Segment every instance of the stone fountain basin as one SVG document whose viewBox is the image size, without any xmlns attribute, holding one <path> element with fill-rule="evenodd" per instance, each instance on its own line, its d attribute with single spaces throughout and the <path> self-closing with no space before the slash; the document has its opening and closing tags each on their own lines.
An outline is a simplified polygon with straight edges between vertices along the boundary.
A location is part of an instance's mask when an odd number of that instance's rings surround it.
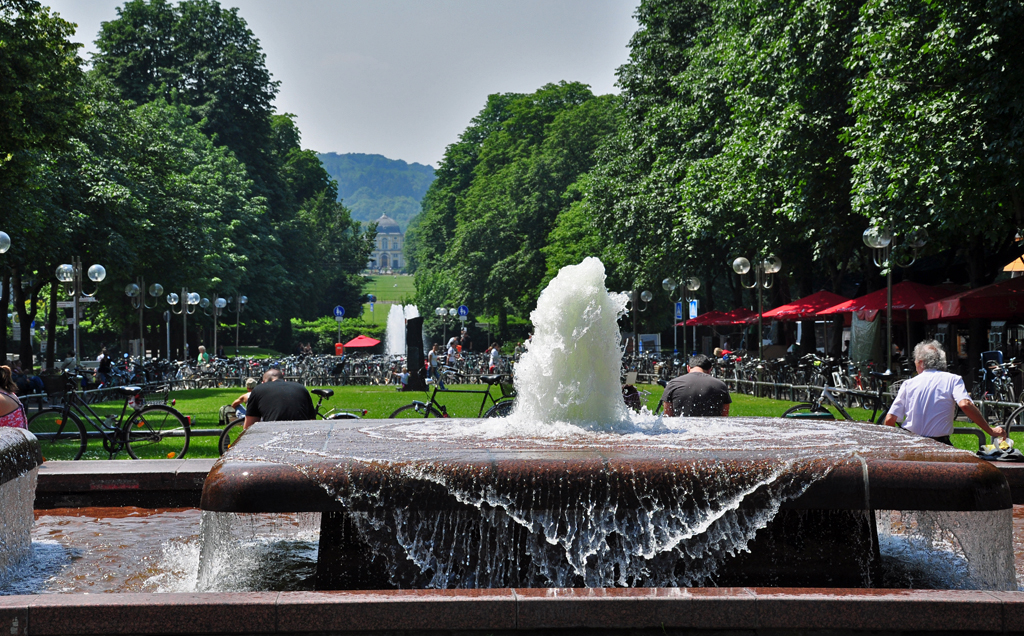
<svg viewBox="0 0 1024 636">
<path fill-rule="evenodd" d="M 450 488 L 469 490 L 489 486 L 505 492 L 524 493 L 515 504 L 540 509 L 571 505 L 582 496 L 605 501 L 609 496 L 628 504 L 639 500 L 635 484 L 642 484 L 644 492 L 665 495 L 682 490 L 698 494 L 708 475 L 730 480 L 737 487 L 782 466 L 798 482 L 812 483 L 802 494 L 781 504 L 785 509 L 987 511 L 1013 508 L 1010 489 L 1000 471 L 972 454 L 901 432 L 872 425 L 843 423 L 841 439 L 827 439 L 819 423 L 803 432 L 806 423 L 757 419 L 758 437 L 775 431 L 798 431 L 788 439 L 761 439 L 770 446 L 764 449 L 749 441 L 736 447 L 723 447 L 720 440 L 689 442 L 684 436 L 644 435 L 603 435 L 566 439 L 516 437 L 486 438 L 444 433 L 478 424 L 471 420 L 431 420 L 433 428 L 418 433 L 417 424 L 392 420 L 356 420 L 261 423 L 252 428 L 214 465 L 205 482 L 201 503 L 203 510 L 226 512 L 324 512 L 345 510 L 342 500 L 351 491 L 374 488 L 386 481 L 396 504 L 418 509 L 443 509 L 451 505 Z M 730 418 L 732 426 L 744 426 L 742 418 Z"/>
</svg>

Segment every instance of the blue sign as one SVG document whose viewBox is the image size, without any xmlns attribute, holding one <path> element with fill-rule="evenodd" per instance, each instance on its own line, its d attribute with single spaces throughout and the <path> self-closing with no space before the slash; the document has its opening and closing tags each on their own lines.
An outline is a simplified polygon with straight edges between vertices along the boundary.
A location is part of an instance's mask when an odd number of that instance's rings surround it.
<svg viewBox="0 0 1024 636">
<path fill-rule="evenodd" d="M 683 302 L 675 302 L 675 320 L 678 321 L 682 320 L 683 316 Z"/>
<path fill-rule="evenodd" d="M 695 299 L 690 301 L 689 302 L 689 319 L 696 318 L 698 315 L 699 299 Z"/>
<path fill-rule="evenodd" d="M 345 313 L 344 307 L 340 306 L 335 306 L 333 313 L 336 318 L 340 318 L 344 317 Z"/>
<path fill-rule="evenodd" d="M 464 305 L 460 305 L 457 310 L 457 315 L 460 317 L 468 317 L 469 311 L 468 306 Z"/>
</svg>

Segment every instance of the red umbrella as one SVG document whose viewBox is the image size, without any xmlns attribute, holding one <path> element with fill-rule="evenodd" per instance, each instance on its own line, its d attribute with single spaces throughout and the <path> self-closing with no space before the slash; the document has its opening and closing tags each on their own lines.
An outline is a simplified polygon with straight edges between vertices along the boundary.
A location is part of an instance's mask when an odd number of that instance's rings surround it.
<svg viewBox="0 0 1024 636">
<path fill-rule="evenodd" d="M 905 281 L 892 286 L 892 309 L 900 311 L 920 311 L 920 318 L 924 320 L 924 311 L 928 304 L 949 295 L 953 289 L 947 286 L 931 286 Z M 887 290 L 884 288 L 854 299 L 841 303 L 818 312 L 818 316 L 850 312 L 868 312 L 868 319 L 872 320 L 876 312 L 886 310 Z"/>
<path fill-rule="evenodd" d="M 788 321 L 792 321 L 814 319 L 823 310 L 834 306 L 847 300 L 845 297 L 824 290 L 763 313 L 763 318 Z"/>
<path fill-rule="evenodd" d="M 347 348 L 351 347 L 354 348 L 363 348 L 372 347 L 378 345 L 381 341 L 362 335 L 360 335 L 344 344 L 343 346 Z"/>
<path fill-rule="evenodd" d="M 966 291 L 942 298 L 927 305 L 927 315 L 930 320 L 946 319 L 951 320 L 966 320 L 972 318 L 1003 320 L 1024 316 L 1024 276 L 1006 280 L 982 287 Z"/>
</svg>

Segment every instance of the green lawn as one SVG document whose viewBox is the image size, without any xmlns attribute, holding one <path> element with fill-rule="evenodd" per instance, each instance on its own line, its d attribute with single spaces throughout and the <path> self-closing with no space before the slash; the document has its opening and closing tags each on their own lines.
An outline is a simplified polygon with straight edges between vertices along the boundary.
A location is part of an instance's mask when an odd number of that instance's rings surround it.
<svg viewBox="0 0 1024 636">
<path fill-rule="evenodd" d="M 406 275 L 377 275 L 367 277 L 367 283 L 364 288 L 364 293 L 374 295 L 377 299 L 372 313 L 368 302 L 363 307 L 363 320 L 367 322 L 376 323 L 386 322 L 392 302 L 411 302 L 415 295 L 414 277 Z"/>
<path fill-rule="evenodd" d="M 365 408 L 368 412 L 366 418 L 386 418 L 398 408 L 414 400 L 427 401 L 430 394 L 399 392 L 392 387 L 370 386 L 348 386 L 344 387 L 330 387 L 336 394 L 324 403 L 324 410 L 332 409 L 358 412 Z M 242 391 L 236 388 L 198 389 L 173 392 L 171 396 L 177 409 L 191 418 L 193 429 L 214 429 L 218 427 L 218 414 L 220 406 L 232 402 Z M 794 403 L 734 393 L 730 416 L 745 416 L 778 417 Z M 482 395 L 451 392 L 439 394 L 438 399 L 453 417 L 478 417 Z M 217 436 L 192 436 L 187 457 L 217 457 Z M 654 409 L 661 397 L 662 387 L 655 385 L 639 385 L 639 389 L 647 392 L 646 401 L 648 407 Z M 959 448 L 976 450 L 976 437 L 968 435 L 957 435 L 952 439 Z M 122 402 L 109 402 L 92 407 L 102 415 L 120 413 Z M 96 442 L 91 442 L 85 458 L 98 459 L 108 458 Z M 866 420 L 871 412 L 854 409 L 851 413 L 854 417 Z M 467 385 L 452 388 L 480 391 L 484 385 Z M 1018 446 L 1024 443 L 1024 434 L 1014 433 L 1013 438 Z M 491 389 L 494 396 L 499 394 L 499 389 Z M 127 458 L 123 452 L 118 458 Z"/>
</svg>

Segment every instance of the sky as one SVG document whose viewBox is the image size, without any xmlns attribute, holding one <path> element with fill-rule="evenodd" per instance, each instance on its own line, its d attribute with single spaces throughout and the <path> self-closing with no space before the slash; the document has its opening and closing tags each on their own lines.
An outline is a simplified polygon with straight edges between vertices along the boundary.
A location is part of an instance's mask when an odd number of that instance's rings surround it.
<svg viewBox="0 0 1024 636">
<path fill-rule="evenodd" d="M 628 60 L 628 41 L 638 26 L 632 17 L 639 0 L 223 0 L 222 6 L 236 7 L 264 48 L 268 70 L 281 82 L 275 110 L 296 114 L 304 147 L 320 152 L 380 154 L 390 158 L 436 166 L 446 150 L 482 108 L 489 93 L 532 92 L 549 82 L 578 81 L 589 85 L 595 94 L 617 93 L 615 70 Z M 83 43 L 82 57 L 88 61 L 101 23 L 116 18 L 117 0 L 44 0 L 57 14 L 79 25 L 74 40 Z"/>
</svg>

